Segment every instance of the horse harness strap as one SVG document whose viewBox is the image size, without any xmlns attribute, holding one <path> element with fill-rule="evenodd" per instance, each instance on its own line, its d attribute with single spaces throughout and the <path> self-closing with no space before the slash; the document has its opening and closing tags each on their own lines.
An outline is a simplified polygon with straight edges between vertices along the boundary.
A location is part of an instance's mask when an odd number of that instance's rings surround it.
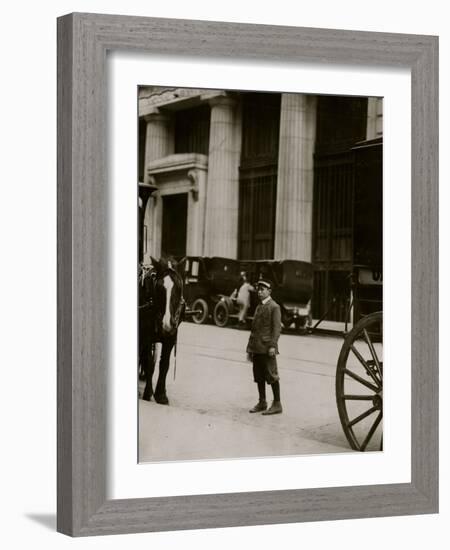
<svg viewBox="0 0 450 550">
<path fill-rule="evenodd" d="M 176 362 L 177 354 L 177 338 L 176 338 L 174 346 L 174 382 L 176 379 L 176 368 L 177 360 Z"/>
<path fill-rule="evenodd" d="M 181 320 L 181 316 L 184 308 L 185 308 L 185 301 L 183 296 L 181 296 L 180 302 L 174 316 L 177 329 L 175 340 L 174 349 L 174 382 L 176 378 L 177 353 L 177 349 L 178 331 L 178 327 Z"/>
</svg>

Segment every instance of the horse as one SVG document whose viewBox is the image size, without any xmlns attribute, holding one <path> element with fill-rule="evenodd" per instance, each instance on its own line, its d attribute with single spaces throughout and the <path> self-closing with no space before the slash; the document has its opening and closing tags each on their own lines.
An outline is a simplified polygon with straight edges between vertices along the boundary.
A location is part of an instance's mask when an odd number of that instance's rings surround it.
<svg viewBox="0 0 450 550">
<path fill-rule="evenodd" d="M 171 354 L 177 340 L 178 327 L 183 317 L 185 304 L 183 296 L 183 283 L 182 279 L 175 269 L 172 261 L 164 259 L 158 261 L 151 257 L 152 264 L 148 265 L 141 265 L 139 272 L 139 363 L 146 382 L 143 396 L 144 400 L 150 401 L 152 396 L 158 404 L 169 405 L 166 389 L 166 378 L 169 367 Z M 161 343 L 161 351 L 159 363 L 159 374 L 155 389 L 153 392 L 152 380 L 155 368 L 155 346 L 157 342 Z"/>
</svg>

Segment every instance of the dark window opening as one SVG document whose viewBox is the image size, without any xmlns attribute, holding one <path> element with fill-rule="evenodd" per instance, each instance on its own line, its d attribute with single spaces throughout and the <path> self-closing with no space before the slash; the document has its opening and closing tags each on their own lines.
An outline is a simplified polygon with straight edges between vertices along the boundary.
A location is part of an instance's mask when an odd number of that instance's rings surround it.
<svg viewBox="0 0 450 550">
<path fill-rule="evenodd" d="M 317 115 L 316 154 L 347 151 L 357 142 L 366 139 L 367 123 L 367 113 L 368 97 L 332 96 L 319 96 L 317 106 Z"/>
<path fill-rule="evenodd" d="M 187 221 L 187 214 L 188 196 L 186 192 L 181 194 L 177 194 L 165 196 L 163 198 L 162 240 L 161 247 L 161 252 L 162 256 L 172 256 L 178 260 L 186 255 Z"/>
<path fill-rule="evenodd" d="M 210 119 L 210 109 L 209 105 L 203 105 L 198 107 L 176 112 L 175 117 L 175 153 L 195 153 L 208 155 L 209 149 Z"/>
<path fill-rule="evenodd" d="M 238 257 L 242 259 L 273 259 L 274 250 L 277 179 L 281 94 L 248 93 L 242 95 L 242 148 L 240 170 L 239 212 L 239 230 Z"/>
<path fill-rule="evenodd" d="M 355 162 L 352 147 L 358 142 L 365 140 L 367 125 L 367 109 L 368 99 L 364 97 L 334 96 L 319 96 L 317 106 L 317 128 L 314 167 L 313 238 L 312 260 L 314 267 L 314 293 L 312 302 L 313 316 L 320 319 L 324 314 L 326 320 L 341 321 L 348 320 L 348 313 L 351 297 L 351 276 L 353 265 Z"/>
<path fill-rule="evenodd" d="M 279 135 L 281 100 L 281 94 L 248 93 L 243 95 L 243 128 L 242 143 L 241 168 L 245 169 L 247 167 L 257 165 L 272 165 L 277 163 L 278 159 Z"/>
</svg>

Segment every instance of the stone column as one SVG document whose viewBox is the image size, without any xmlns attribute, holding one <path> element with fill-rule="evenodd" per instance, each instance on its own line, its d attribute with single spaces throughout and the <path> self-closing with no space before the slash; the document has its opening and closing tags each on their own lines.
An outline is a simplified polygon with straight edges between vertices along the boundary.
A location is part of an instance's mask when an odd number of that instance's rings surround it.
<svg viewBox="0 0 450 550">
<path fill-rule="evenodd" d="M 186 255 L 199 256 L 203 255 L 205 233 L 204 231 L 205 223 L 206 188 L 207 176 L 206 166 L 204 170 L 198 167 L 190 170 L 187 175 L 191 184 L 191 188 L 188 194 L 187 238 L 186 247 Z"/>
<path fill-rule="evenodd" d="M 374 139 L 382 136 L 383 130 L 383 115 L 382 111 L 383 105 L 383 98 L 373 97 L 369 97 L 368 100 L 367 125 L 366 138 L 368 140 Z"/>
<path fill-rule="evenodd" d="M 162 199 L 156 191 L 156 195 L 149 198 L 145 212 L 144 223 L 147 229 L 147 243 L 146 250 L 144 254 L 144 263 L 150 263 L 150 257 L 159 258 L 161 253 L 161 235 L 162 203 Z"/>
<path fill-rule="evenodd" d="M 237 258 L 238 228 L 239 165 L 241 141 L 241 125 L 239 111 L 236 106 L 236 102 L 230 97 L 222 95 L 211 99 L 210 141 L 209 149 L 207 193 L 205 228 L 204 255 Z"/>
<path fill-rule="evenodd" d="M 172 119 L 167 115 L 159 113 L 155 113 L 144 116 L 147 123 L 146 130 L 145 153 L 145 169 L 144 182 L 148 183 L 147 167 L 150 162 L 174 153 L 174 135 Z"/>
<path fill-rule="evenodd" d="M 149 176 L 147 168 L 150 162 L 167 156 L 174 153 L 175 146 L 173 122 L 170 116 L 158 112 L 149 114 L 144 117 L 147 123 L 146 130 L 144 175 L 144 183 L 150 183 L 152 178 Z M 157 194 L 154 197 L 149 199 L 145 214 L 145 223 L 147 227 L 147 252 L 144 258 L 145 261 L 149 261 L 150 255 L 159 258 L 161 253 L 162 211 L 162 201 L 160 197 L 158 199 Z"/>
<path fill-rule="evenodd" d="M 295 259 L 311 262 L 312 236 L 313 174 L 314 165 L 313 160 L 316 126 L 316 97 L 308 95 L 286 93 L 282 95 L 280 123 L 280 139 L 278 169 L 276 216 L 275 237 L 275 259 Z"/>
</svg>

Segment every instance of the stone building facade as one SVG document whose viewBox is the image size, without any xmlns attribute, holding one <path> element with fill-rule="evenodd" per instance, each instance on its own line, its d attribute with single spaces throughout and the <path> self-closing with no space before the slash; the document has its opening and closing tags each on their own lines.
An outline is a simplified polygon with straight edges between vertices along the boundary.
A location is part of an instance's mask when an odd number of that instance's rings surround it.
<svg viewBox="0 0 450 550">
<path fill-rule="evenodd" d="M 378 98 L 357 98 L 284 93 L 241 92 L 198 89 L 140 87 L 139 92 L 139 177 L 141 185 L 141 236 L 140 257 L 143 261 L 166 254 L 177 256 L 217 256 L 245 259 L 297 259 L 315 263 L 318 285 L 326 285 L 326 301 L 333 290 L 333 277 L 337 280 L 351 268 L 352 175 L 346 164 L 347 158 L 355 144 L 382 137 L 382 100 Z M 151 195 L 145 192 L 146 188 L 156 189 Z"/>
</svg>

